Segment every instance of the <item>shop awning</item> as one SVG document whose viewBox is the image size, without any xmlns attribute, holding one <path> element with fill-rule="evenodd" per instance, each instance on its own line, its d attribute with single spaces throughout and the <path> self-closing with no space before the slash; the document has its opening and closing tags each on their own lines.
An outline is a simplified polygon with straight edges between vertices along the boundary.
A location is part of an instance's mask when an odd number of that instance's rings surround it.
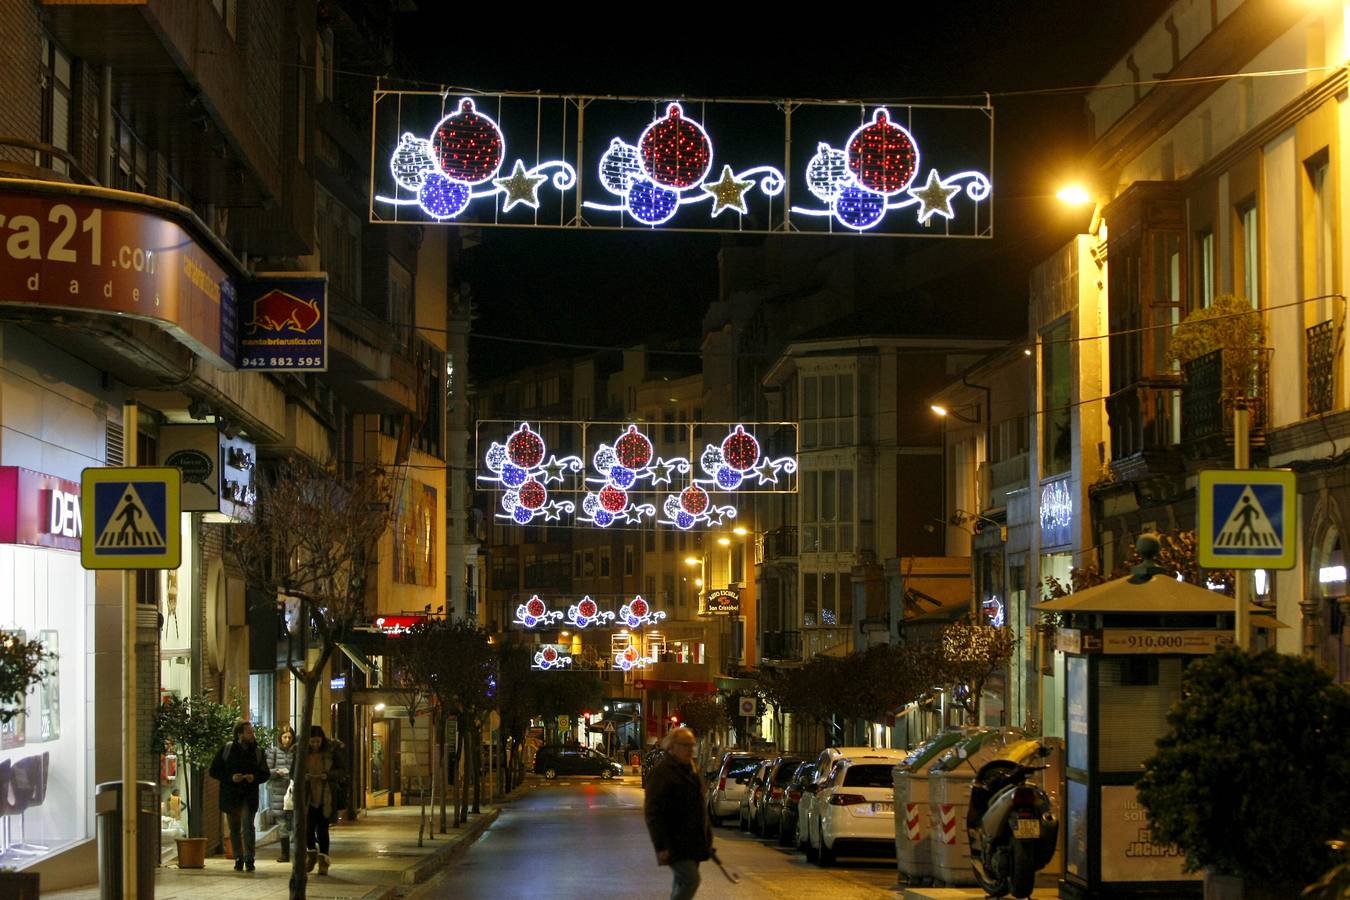
<svg viewBox="0 0 1350 900">
<path fill-rule="evenodd" d="M 343 653 L 368 679 L 376 667 L 370 661 L 361 649 L 349 643 L 342 642 L 337 645 Z"/>
</svg>

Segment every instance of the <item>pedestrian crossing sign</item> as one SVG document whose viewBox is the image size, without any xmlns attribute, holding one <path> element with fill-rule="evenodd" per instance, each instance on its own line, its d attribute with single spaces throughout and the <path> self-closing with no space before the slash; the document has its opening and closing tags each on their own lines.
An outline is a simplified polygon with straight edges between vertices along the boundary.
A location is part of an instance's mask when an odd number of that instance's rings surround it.
<svg viewBox="0 0 1350 900">
<path fill-rule="evenodd" d="M 1296 487 L 1294 472 L 1286 469 L 1263 469 L 1259 470 L 1212 470 L 1199 472 L 1198 521 L 1199 564 L 1207 568 L 1252 569 L 1289 569 L 1295 566 L 1297 543 Z"/>
<path fill-rule="evenodd" d="M 85 468 L 82 477 L 82 519 L 85 524 L 82 535 L 82 563 L 85 569 L 177 569 L 181 561 L 180 503 L 181 471 L 174 467 Z"/>
</svg>

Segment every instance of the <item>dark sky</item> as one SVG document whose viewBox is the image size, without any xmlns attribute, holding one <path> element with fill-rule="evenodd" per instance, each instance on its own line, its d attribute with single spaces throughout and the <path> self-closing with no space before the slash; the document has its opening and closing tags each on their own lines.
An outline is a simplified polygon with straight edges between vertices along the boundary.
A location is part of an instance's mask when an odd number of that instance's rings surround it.
<svg viewBox="0 0 1350 900">
<path fill-rule="evenodd" d="M 554 13 L 524 13 L 524 28 L 466 36 L 456 14 L 429 0 L 399 31 L 404 51 L 424 77 L 478 90 L 709 97 L 867 98 L 979 102 L 990 91 L 996 113 L 995 236 L 992 241 L 962 242 L 969 272 L 984 272 L 1006 295 L 1024 293 L 1026 270 L 1080 227 L 1051 200 L 1056 186 L 1073 173 L 1087 143 L 1083 92 L 1005 96 L 1012 93 L 1094 84 L 1169 3 L 1164 0 L 1039 0 L 894 4 L 901 14 L 858 20 L 844 13 L 833 27 L 822 23 L 828 4 L 788 18 L 809 20 L 809 28 L 776 28 L 768 23 L 784 18 L 782 5 L 762 13 L 722 12 L 715 4 L 683 26 L 644 25 L 658 8 L 607 6 L 603 14 L 579 13 L 598 22 L 585 36 L 571 37 L 552 19 L 574 15 L 559 6 Z M 499 229 L 484 229 L 482 244 L 465 252 L 460 276 L 474 288 L 478 306 L 477 332 L 542 340 L 611 346 L 664 335 L 696 341 L 704 309 L 717 292 L 717 235 Z M 481 377 L 529 364 L 550 351 L 481 341 L 473 343 L 473 369 Z M 983 332 L 1015 336 L 1026 316 L 993 290 Z M 642 310 L 627 305 L 638 290 L 647 301 Z M 909 240 L 917 252 L 929 240 Z M 797 237 L 804 241 L 840 240 L 822 237 Z"/>
</svg>

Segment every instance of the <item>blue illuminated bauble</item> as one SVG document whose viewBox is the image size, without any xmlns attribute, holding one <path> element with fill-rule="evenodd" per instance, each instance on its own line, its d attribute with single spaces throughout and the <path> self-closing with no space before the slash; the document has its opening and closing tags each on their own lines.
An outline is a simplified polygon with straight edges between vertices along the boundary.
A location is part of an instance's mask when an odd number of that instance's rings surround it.
<svg viewBox="0 0 1350 900">
<path fill-rule="evenodd" d="M 535 617 L 528 614 L 524 617 L 523 622 L 526 627 L 534 627 L 538 623 L 538 619 Z"/>
<path fill-rule="evenodd" d="M 513 509 L 512 514 L 515 521 L 520 524 L 528 524 L 532 519 L 534 515 L 534 511 L 523 506 L 518 505 Z"/>
<path fill-rule="evenodd" d="M 595 512 L 594 519 L 595 524 L 601 527 L 608 527 L 614 520 L 614 515 L 602 509 Z"/>
<path fill-rule="evenodd" d="M 683 530 L 687 530 L 693 526 L 695 522 L 695 516 L 685 511 L 680 511 L 675 518 L 675 522 L 678 528 Z"/>
<path fill-rule="evenodd" d="M 442 219 L 454 218 L 465 210 L 471 198 L 471 188 L 466 184 L 452 180 L 441 173 L 429 173 L 418 190 L 418 204 L 431 218 Z"/>
<path fill-rule="evenodd" d="M 679 206 L 679 194 L 658 185 L 646 178 L 638 178 L 634 182 L 627 199 L 628 210 L 639 222 L 649 225 L 660 225 L 673 217 Z"/>
<path fill-rule="evenodd" d="M 717 470 L 716 480 L 719 487 L 729 491 L 737 489 L 741 484 L 744 477 L 742 473 L 728 466 L 725 465 Z"/>
<path fill-rule="evenodd" d="M 510 487 L 520 487 L 527 480 L 528 472 L 524 468 L 508 462 L 503 464 L 501 471 L 501 479 L 503 483 Z"/>
<path fill-rule="evenodd" d="M 822 142 L 818 144 L 818 150 L 809 162 L 806 173 L 806 180 L 809 191 L 824 203 L 833 203 L 839 196 L 845 186 L 853 180 L 852 175 L 848 167 L 848 154 L 842 150 L 837 150 Z"/>
<path fill-rule="evenodd" d="M 601 158 L 599 169 L 600 181 L 608 192 L 621 196 L 626 195 L 632 187 L 634 179 L 642 175 L 642 166 L 639 152 L 637 147 L 625 143 L 618 137 L 612 139 L 608 148 Z"/>
<path fill-rule="evenodd" d="M 636 473 L 631 469 L 616 464 L 612 466 L 609 472 L 609 478 L 619 488 L 626 489 L 630 487 L 636 479 Z"/>
<path fill-rule="evenodd" d="M 885 214 L 886 202 L 882 195 L 854 185 L 849 185 L 842 190 L 835 206 L 835 215 L 841 224 L 856 230 L 865 230 L 876 225 Z"/>
</svg>

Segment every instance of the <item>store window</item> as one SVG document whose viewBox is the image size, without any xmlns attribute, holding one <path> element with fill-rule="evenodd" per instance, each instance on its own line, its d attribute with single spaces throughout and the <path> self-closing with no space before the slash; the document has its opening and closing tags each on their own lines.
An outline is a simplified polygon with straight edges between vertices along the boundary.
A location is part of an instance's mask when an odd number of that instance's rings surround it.
<svg viewBox="0 0 1350 900">
<path fill-rule="evenodd" d="M 182 563 L 178 569 L 149 572 L 157 581 L 160 618 L 160 700 L 168 697 L 185 698 L 194 695 L 191 660 L 197 607 L 192 563 L 194 558 L 192 514 L 184 513 L 181 521 Z M 186 769 L 176 754 L 167 754 L 161 762 L 160 795 L 161 814 L 171 822 L 161 829 L 161 840 L 167 850 L 175 838 L 188 836 L 188 790 Z"/>
</svg>

